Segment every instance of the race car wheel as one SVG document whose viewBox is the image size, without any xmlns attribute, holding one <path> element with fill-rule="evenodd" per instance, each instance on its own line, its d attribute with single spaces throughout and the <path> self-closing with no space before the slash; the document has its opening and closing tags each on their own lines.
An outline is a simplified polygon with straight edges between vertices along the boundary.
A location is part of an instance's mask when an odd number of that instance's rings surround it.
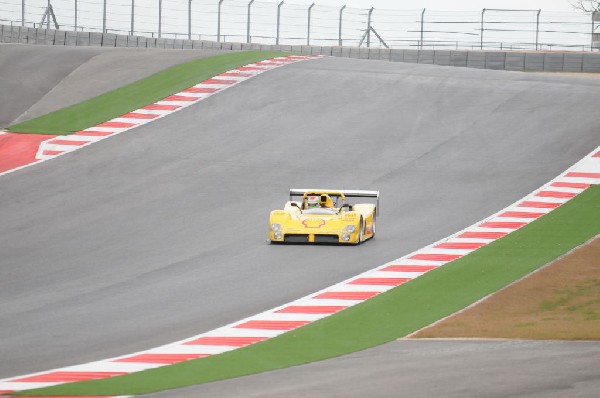
<svg viewBox="0 0 600 398">
<path fill-rule="evenodd" d="M 363 241 L 364 237 L 364 234 L 365 224 L 362 217 L 361 217 L 360 221 L 359 230 L 359 235 L 357 244 L 359 244 Z"/>
<path fill-rule="evenodd" d="M 374 238 L 376 233 L 376 217 L 374 213 L 372 223 L 372 238 Z"/>
</svg>

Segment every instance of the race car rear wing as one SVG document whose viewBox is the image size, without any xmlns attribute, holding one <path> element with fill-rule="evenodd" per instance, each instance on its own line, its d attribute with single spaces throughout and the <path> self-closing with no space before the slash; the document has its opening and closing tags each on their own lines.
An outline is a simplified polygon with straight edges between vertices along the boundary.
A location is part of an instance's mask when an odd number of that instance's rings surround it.
<svg viewBox="0 0 600 398">
<path fill-rule="evenodd" d="M 293 197 L 297 197 L 302 196 L 307 192 L 331 193 L 332 194 L 339 193 L 343 193 L 346 198 L 375 198 L 376 202 L 376 214 L 379 215 L 379 191 L 357 190 L 347 190 L 325 189 L 290 189 L 290 200 L 293 200 Z"/>
</svg>

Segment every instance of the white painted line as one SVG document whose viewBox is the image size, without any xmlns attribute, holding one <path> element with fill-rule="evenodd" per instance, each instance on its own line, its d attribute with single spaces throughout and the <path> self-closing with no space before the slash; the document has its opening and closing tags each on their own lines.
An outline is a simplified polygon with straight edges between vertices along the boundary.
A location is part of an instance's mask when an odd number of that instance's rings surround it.
<svg viewBox="0 0 600 398">
<path fill-rule="evenodd" d="M 331 292 L 376 292 L 380 293 L 391 289 L 391 286 L 379 285 L 363 285 L 349 284 L 340 284 L 333 286 L 326 291 Z M 354 300 L 344 300 L 322 299 L 309 299 L 306 301 L 315 304 L 329 306 L 350 305 L 347 303 L 356 301 Z"/>
<path fill-rule="evenodd" d="M 150 350 L 138 353 L 127 355 L 130 356 L 140 354 L 150 354 L 148 353 L 157 354 L 202 354 L 215 355 L 235 349 L 235 347 L 225 346 L 210 346 L 206 345 L 184 344 L 174 344 L 172 345 L 164 346 L 155 348 Z"/>
<path fill-rule="evenodd" d="M 86 372 L 94 372 L 101 368 L 106 372 L 117 372 L 132 373 L 154 368 L 161 367 L 162 365 L 157 363 L 133 362 L 111 362 L 107 363 L 103 361 L 99 362 L 94 362 L 62 368 L 61 371 Z"/>
</svg>

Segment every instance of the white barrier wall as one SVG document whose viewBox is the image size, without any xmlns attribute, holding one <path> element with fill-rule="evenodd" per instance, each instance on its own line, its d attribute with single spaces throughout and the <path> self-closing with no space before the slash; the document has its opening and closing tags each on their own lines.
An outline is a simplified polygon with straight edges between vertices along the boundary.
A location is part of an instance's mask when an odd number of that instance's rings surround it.
<svg viewBox="0 0 600 398">
<path fill-rule="evenodd" d="M 64 31 L 60 30 L 27 28 L 18 26 L 0 25 L 2 43 L 16 43 L 46 45 L 89 46 L 130 47 L 179 49 L 199 49 L 204 48 L 230 50 L 276 50 L 288 52 L 366 59 L 386 60 L 394 62 L 401 62 L 500 70 L 521 71 L 544 71 L 600 73 L 600 54 L 577 52 L 529 52 L 507 51 L 467 51 L 390 49 L 354 47 L 285 46 L 238 43 L 227 43 L 199 40 L 170 39 L 120 35 L 109 33 Z"/>
</svg>

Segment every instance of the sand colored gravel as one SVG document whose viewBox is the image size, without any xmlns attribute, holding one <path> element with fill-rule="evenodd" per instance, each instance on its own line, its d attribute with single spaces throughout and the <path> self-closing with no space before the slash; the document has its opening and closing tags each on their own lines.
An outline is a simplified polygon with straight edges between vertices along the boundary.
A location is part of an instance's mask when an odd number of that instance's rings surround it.
<svg viewBox="0 0 600 398">
<path fill-rule="evenodd" d="M 436 324 L 422 330 L 411 337 L 416 338 L 491 338 L 536 339 L 600 340 L 600 235 L 593 240 L 520 281 L 490 296 L 481 302 Z"/>
</svg>

